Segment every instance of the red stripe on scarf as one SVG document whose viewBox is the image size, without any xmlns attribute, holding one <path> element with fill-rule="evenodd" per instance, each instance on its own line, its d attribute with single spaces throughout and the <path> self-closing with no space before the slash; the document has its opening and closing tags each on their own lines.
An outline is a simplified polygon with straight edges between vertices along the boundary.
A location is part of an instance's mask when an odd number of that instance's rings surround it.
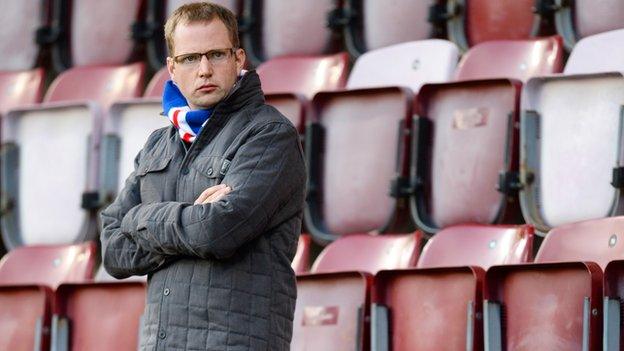
<svg viewBox="0 0 624 351">
<path fill-rule="evenodd" d="M 185 142 L 189 142 L 189 143 L 191 142 L 191 138 L 193 137 L 191 134 L 187 133 L 185 133 L 182 138 Z"/>
<path fill-rule="evenodd" d="M 179 128 L 178 115 L 180 111 L 180 109 L 176 109 L 174 112 L 173 117 L 173 124 L 178 128 Z"/>
</svg>

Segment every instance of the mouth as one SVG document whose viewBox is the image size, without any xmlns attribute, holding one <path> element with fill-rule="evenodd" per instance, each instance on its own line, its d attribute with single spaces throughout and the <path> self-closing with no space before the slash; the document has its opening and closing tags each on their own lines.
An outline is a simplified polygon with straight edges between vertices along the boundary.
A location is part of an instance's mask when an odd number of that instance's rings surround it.
<svg viewBox="0 0 624 351">
<path fill-rule="evenodd" d="M 206 85 L 202 85 L 195 90 L 201 92 L 209 93 L 217 89 L 218 87 L 218 86 L 211 84 L 204 84 Z"/>
</svg>

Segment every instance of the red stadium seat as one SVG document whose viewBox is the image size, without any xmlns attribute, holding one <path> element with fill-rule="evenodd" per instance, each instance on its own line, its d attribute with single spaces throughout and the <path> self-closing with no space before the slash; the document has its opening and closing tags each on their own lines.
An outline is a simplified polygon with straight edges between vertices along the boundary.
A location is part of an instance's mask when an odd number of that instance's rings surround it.
<svg viewBox="0 0 624 351">
<path fill-rule="evenodd" d="M 139 345 L 140 322 L 145 303 L 145 282 L 139 282 L 100 282 L 87 284 L 64 284 L 60 286 L 55 297 L 52 326 L 52 340 L 53 348 L 60 351 L 65 350 L 136 350 Z"/>
<path fill-rule="evenodd" d="M 419 227 L 428 232 L 434 232 L 443 227 L 464 223 L 518 223 L 520 213 L 517 199 L 518 147 L 518 129 L 521 82 L 513 79 L 528 79 L 532 74 L 545 72 L 552 73 L 560 71 L 563 51 L 560 40 L 555 37 L 533 40 L 499 41 L 480 44 L 470 49 L 459 64 L 456 73 L 457 82 L 423 85 L 417 99 L 417 117 L 412 143 L 417 144 L 417 153 L 412 154 L 413 181 L 416 187 L 412 202 L 412 214 Z M 491 57 L 495 52 L 498 57 L 496 66 L 491 64 Z"/>
<path fill-rule="evenodd" d="M 291 345 L 291 350 L 369 350 L 369 343 L 367 323 L 372 274 L 380 269 L 406 268 L 413 265 L 417 258 L 422 237 L 418 232 L 413 234 L 376 236 L 366 235 L 351 235 L 343 237 L 325 248 L 314 264 L 310 274 L 298 275 L 297 280 L 298 295 L 293 327 L 293 339 Z"/>
<path fill-rule="evenodd" d="M 518 171 L 517 134 L 514 124 L 518 122 L 519 82 L 502 80 L 472 81 L 423 86 L 418 97 L 419 117 L 416 121 L 412 142 L 418 143 L 418 153 L 412 156 L 416 179 L 412 182 L 419 185 L 412 199 L 412 213 L 419 227 L 432 233 L 443 227 L 469 222 L 487 224 L 514 221 L 519 215 L 519 207 L 510 182 L 499 183 L 499 173 L 511 175 Z"/>
<path fill-rule="evenodd" d="M 308 1 L 304 0 L 283 1 L 279 0 L 246 0 L 242 19 L 243 25 L 241 29 L 242 35 L 241 39 L 244 47 L 252 64 L 256 66 L 262 62 L 276 57 L 288 55 L 318 55 L 336 52 L 337 44 L 331 28 L 327 26 L 327 18 L 330 12 L 334 10 L 336 6 L 335 1 L 331 0 Z"/>
<path fill-rule="evenodd" d="M 297 250 L 295 256 L 291 265 L 296 274 L 307 273 L 310 268 L 310 253 L 311 239 L 308 234 L 300 234 L 299 238 Z"/>
<path fill-rule="evenodd" d="M 531 258 L 533 238 L 533 229 L 527 226 L 498 226 L 465 225 L 446 228 L 435 235 L 423 249 L 416 269 L 392 270 L 381 271 L 376 275 L 374 283 L 371 329 L 374 350 L 439 350 L 482 349 L 481 294 L 485 269 L 495 264 L 507 264 L 528 262 Z"/>
<path fill-rule="evenodd" d="M 489 78 L 504 78 L 525 81 L 534 76 L 544 75 L 561 72 L 563 68 L 563 46 L 561 38 L 557 36 L 523 40 L 511 40 L 491 41 L 479 44 L 470 49 L 463 57 L 457 68 L 455 78 L 457 80 L 465 80 Z M 494 57 L 497 64 L 491 64 Z"/>
<path fill-rule="evenodd" d="M 116 99 L 138 96 L 142 89 L 143 66 L 138 64 L 124 67 L 97 67 L 72 69 L 62 74 L 52 83 L 41 106 L 12 111 L 2 119 L 2 143 L 4 151 L 2 159 L 2 193 L 13 207 L 8 207 L 0 220 L 4 242 L 10 248 L 24 244 L 47 243 L 67 243 L 95 238 L 97 234 L 96 209 L 101 206 L 100 189 L 100 144 L 104 115 L 109 104 Z"/>
<path fill-rule="evenodd" d="M 295 93 L 303 95 L 310 99 L 319 91 L 324 91 L 335 90 L 344 88 L 347 79 L 349 59 L 346 53 L 338 53 L 338 54 L 323 56 L 290 56 L 274 58 L 258 66 L 257 71 L 261 79 L 262 85 L 262 89 L 265 94 L 286 93 Z"/>
<path fill-rule="evenodd" d="M 624 2 L 617 0 L 604 0 L 600 1 L 584 0 L 567 1 L 559 0 L 555 0 L 556 7 L 555 17 L 555 21 L 557 32 L 563 36 L 567 49 L 572 50 L 577 41 L 583 38 L 605 32 L 624 28 Z"/>
<path fill-rule="evenodd" d="M 49 350 L 49 338 L 50 316 L 53 291 L 63 282 L 82 282 L 92 278 L 94 268 L 96 252 L 96 245 L 92 242 L 78 245 L 54 246 L 32 246 L 13 249 L 0 260 L 0 336 L 0 350 Z"/>
<path fill-rule="evenodd" d="M 275 107 L 291 121 L 299 131 L 303 133 L 306 121 L 306 113 L 308 109 L 308 102 L 317 92 L 341 89 L 345 86 L 348 70 L 348 56 L 344 53 L 324 56 L 291 56 L 274 58 L 260 65 L 257 70 L 262 83 L 262 87 L 267 103 Z"/>
<path fill-rule="evenodd" d="M 433 37 L 441 37 L 445 30 L 440 25 L 444 24 L 439 15 L 444 12 L 444 1 L 437 0 L 419 1 L 403 0 L 388 2 L 383 2 L 372 0 L 346 0 L 344 6 L 344 14 L 348 24 L 344 28 L 344 35 L 347 48 L 353 57 L 357 57 L 365 52 L 400 43 L 427 39 Z"/>
<path fill-rule="evenodd" d="M 522 183 L 520 194 L 523 205 L 522 211 L 526 221 L 545 233 L 553 227 L 573 222 L 622 214 L 620 203 L 622 182 L 618 177 L 623 160 L 622 155 L 621 115 L 624 98 L 624 77 L 620 71 L 624 71 L 624 30 L 618 30 L 585 38 L 578 43 L 568 61 L 563 75 L 538 77 L 529 80 L 523 90 L 521 125 L 521 164 L 526 166 L 521 169 L 520 179 Z M 583 204 L 578 206 L 570 206 L 570 204 Z"/>
<path fill-rule="evenodd" d="M 5 114 L 8 110 L 20 107 L 20 106 L 29 105 L 41 102 L 43 95 L 44 71 L 41 68 L 28 71 L 12 72 L 0 72 L 0 114 Z"/>
<path fill-rule="evenodd" d="M 616 217 L 582 222 L 557 227 L 549 232 L 541 246 L 534 264 L 513 266 L 498 266 L 490 268 L 486 276 L 485 305 L 486 340 L 493 349 L 498 349 L 501 344 L 509 350 L 523 349 L 566 350 L 601 350 L 602 306 L 602 271 L 610 261 L 623 258 L 624 246 L 618 240 L 624 228 L 624 218 Z"/>
<path fill-rule="evenodd" d="M 549 27 L 543 28 L 550 18 L 550 14 L 546 12 L 534 12 L 535 0 L 530 0 L 448 0 L 448 10 L 450 18 L 447 22 L 448 37 L 464 50 L 470 47 L 483 42 L 494 40 L 526 39 L 539 34 L 552 34 L 553 30 Z M 542 9 L 538 7 L 536 11 Z"/>
<path fill-rule="evenodd" d="M 347 91 L 340 93 L 318 93 L 313 100 L 314 120 L 309 123 L 306 135 L 306 153 L 308 158 L 309 190 L 305 219 L 307 228 L 315 239 L 322 242 L 332 241 L 342 235 L 386 229 L 393 220 L 402 218 L 396 212 L 399 185 L 407 174 L 409 144 L 403 131 L 411 126 L 412 93 L 408 89 L 394 88 L 382 88 Z M 388 194 L 393 182 L 398 185 L 394 197 Z"/>
<path fill-rule="evenodd" d="M 164 67 L 157 71 L 154 75 L 148 84 L 146 88 L 145 92 L 143 96 L 146 98 L 153 98 L 162 99 L 163 92 L 166 81 L 170 80 L 170 76 L 168 72 L 167 67 Z"/>
<path fill-rule="evenodd" d="M 329 245 L 317 258 L 311 270 L 312 273 L 327 273 L 339 271 L 361 271 L 374 274 L 383 269 L 404 268 L 415 266 L 419 254 L 421 237 L 417 234 L 407 235 L 381 235 L 353 234 L 345 236 Z"/>
<path fill-rule="evenodd" d="M 265 100 L 267 104 L 273 106 L 281 113 L 291 121 L 300 134 L 303 134 L 305 130 L 306 121 L 310 103 L 308 99 L 301 95 L 293 93 L 277 93 L 265 95 Z"/>
</svg>

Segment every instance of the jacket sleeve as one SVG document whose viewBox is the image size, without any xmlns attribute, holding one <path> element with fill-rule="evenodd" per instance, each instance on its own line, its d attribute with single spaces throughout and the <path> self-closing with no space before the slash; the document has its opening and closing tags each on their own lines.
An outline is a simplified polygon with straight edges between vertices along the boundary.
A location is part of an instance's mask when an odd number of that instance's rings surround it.
<svg viewBox="0 0 624 351">
<path fill-rule="evenodd" d="M 263 126 L 251 134 L 246 142 L 238 149 L 222 182 L 232 189 L 230 193 L 217 202 L 201 205 L 177 202 L 169 202 L 140 205 L 132 208 L 124 218 L 122 224 L 122 233 L 130 236 L 136 240 L 141 247 L 153 253 L 176 256 L 192 256 L 207 259 L 222 259 L 233 255 L 238 248 L 272 227 L 299 213 L 303 205 L 306 179 L 304 162 L 297 132 L 290 124 L 274 122 Z"/>
<path fill-rule="evenodd" d="M 136 171 L 141 153 L 141 151 L 135 159 L 135 170 L 126 180 L 125 185 L 113 203 L 106 208 L 101 214 L 101 218 L 103 229 L 100 237 L 102 250 L 102 259 L 104 267 L 109 274 L 116 278 L 120 279 L 128 277 L 132 275 L 144 275 L 153 272 L 165 263 L 168 258 L 153 252 L 148 251 L 140 247 L 132 237 L 121 231 L 121 227 L 122 219 L 128 212 L 132 208 L 139 205 L 141 201 L 139 180 L 136 175 Z"/>
</svg>

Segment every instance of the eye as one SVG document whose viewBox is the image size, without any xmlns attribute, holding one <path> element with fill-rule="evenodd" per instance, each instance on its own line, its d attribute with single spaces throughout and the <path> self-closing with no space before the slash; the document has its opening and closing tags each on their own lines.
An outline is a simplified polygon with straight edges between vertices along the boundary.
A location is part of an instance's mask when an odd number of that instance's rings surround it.
<svg viewBox="0 0 624 351">
<path fill-rule="evenodd" d="M 186 55 L 180 58 L 180 63 L 185 64 L 189 64 L 196 63 L 198 60 L 199 62 L 200 55 L 198 54 L 188 54 L 190 55 Z"/>
<path fill-rule="evenodd" d="M 210 52 L 209 56 L 211 57 L 209 58 L 216 60 L 220 60 L 226 57 L 226 52 L 221 50 L 217 50 Z"/>
</svg>

